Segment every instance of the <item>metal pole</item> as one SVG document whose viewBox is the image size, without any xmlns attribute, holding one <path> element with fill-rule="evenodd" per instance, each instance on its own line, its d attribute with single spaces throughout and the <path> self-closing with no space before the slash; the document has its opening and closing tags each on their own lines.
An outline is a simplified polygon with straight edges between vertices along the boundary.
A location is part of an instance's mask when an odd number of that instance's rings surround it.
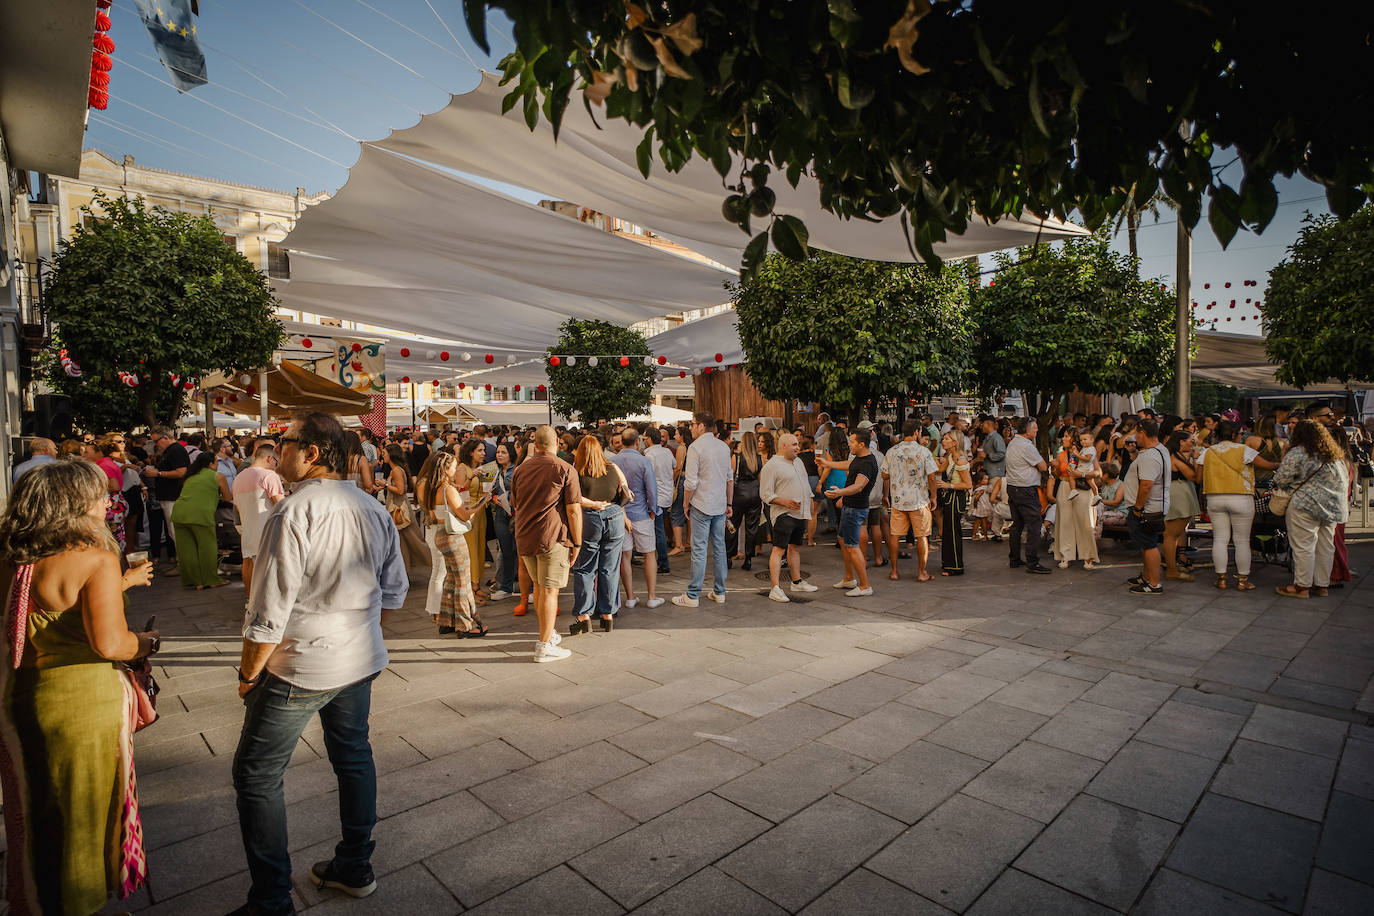
<svg viewBox="0 0 1374 916">
<path fill-rule="evenodd" d="M 1190 350 L 1192 321 L 1191 310 L 1191 232 L 1181 217 L 1177 222 L 1176 311 L 1175 367 L 1175 412 L 1177 416 L 1187 418 L 1190 414 Z"/>
<path fill-rule="evenodd" d="M 262 368 L 259 373 L 260 419 L 260 435 L 265 435 L 267 431 L 269 421 L 268 414 L 268 372 L 266 368 Z"/>
<path fill-rule="evenodd" d="M 410 390 L 411 410 L 412 417 L 411 432 L 413 438 L 415 434 L 417 425 L 416 406 L 416 385 L 411 382 L 408 386 Z"/>
<path fill-rule="evenodd" d="M 209 441 L 215 439 L 215 431 L 213 415 L 212 396 L 207 390 L 203 395 L 205 415 L 205 433 Z"/>
</svg>

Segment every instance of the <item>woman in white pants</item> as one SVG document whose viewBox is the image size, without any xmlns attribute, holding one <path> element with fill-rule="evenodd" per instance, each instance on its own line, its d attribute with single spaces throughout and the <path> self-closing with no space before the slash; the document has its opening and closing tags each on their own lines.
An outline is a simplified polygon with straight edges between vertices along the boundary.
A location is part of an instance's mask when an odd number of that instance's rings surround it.
<svg viewBox="0 0 1374 916">
<path fill-rule="evenodd" d="M 1255 510 L 1254 495 L 1254 466 L 1272 470 L 1276 465 L 1259 456 L 1258 451 L 1239 442 L 1240 428 L 1230 421 L 1220 421 L 1214 431 L 1215 444 L 1199 454 L 1195 460 L 1202 468 L 1202 480 L 1207 510 L 1213 525 L 1212 549 L 1217 589 L 1227 589 L 1228 545 L 1234 541 L 1238 590 L 1250 590 L 1256 588 L 1249 580 L 1252 559 L 1250 537 Z"/>
<path fill-rule="evenodd" d="M 1291 493 L 1286 516 L 1294 567 L 1294 583 L 1276 588 L 1278 595 L 1292 598 L 1325 597 L 1330 583 L 1336 525 L 1348 520 L 1348 470 L 1344 453 L 1325 428 L 1314 420 L 1304 419 L 1290 432 L 1290 447 L 1274 476 L 1275 487 Z"/>
</svg>

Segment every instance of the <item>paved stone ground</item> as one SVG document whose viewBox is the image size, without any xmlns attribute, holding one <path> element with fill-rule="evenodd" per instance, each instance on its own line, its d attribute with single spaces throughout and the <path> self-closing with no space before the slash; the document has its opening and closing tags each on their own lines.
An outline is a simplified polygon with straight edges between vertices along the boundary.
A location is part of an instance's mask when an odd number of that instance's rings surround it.
<svg viewBox="0 0 1374 916">
<path fill-rule="evenodd" d="M 1281 599 L 1271 590 L 1288 576 L 1273 566 L 1257 571 L 1257 592 L 1214 591 L 1203 578 L 1157 597 L 1130 596 L 1121 582 L 1138 569 L 1120 547 L 1105 555 L 1108 568 L 1032 577 L 1007 569 L 1001 545 L 969 544 L 970 576 L 922 586 L 876 578 L 877 596 L 852 600 L 825 586 L 838 578 L 839 552 L 825 546 L 803 552 L 820 590 L 809 603 L 771 604 L 752 575 L 734 570 L 727 605 L 625 611 L 615 632 L 567 639 L 575 658 L 549 665 L 532 665 L 533 617 L 511 618 L 509 601 L 486 611 L 492 634 L 481 642 L 436 637 L 417 588 L 389 631 L 392 665 L 375 683 L 371 734 L 379 771 L 378 892 L 363 901 L 313 889 L 305 876 L 311 861 L 329 857 L 338 831 L 333 779 L 316 726 L 307 731 L 285 779 L 299 908 L 313 914 L 602 913 L 1142 913 L 1374 913 L 1374 576 L 1307 602 Z M 134 619 L 155 611 L 163 633 L 161 721 L 139 736 L 138 764 L 152 878 L 133 909 L 200 916 L 236 907 L 248 888 L 228 771 L 243 712 L 234 687 L 243 591 L 238 586 L 197 595 L 166 579 L 135 599 Z M 1351 544 L 1355 569 L 1374 569 L 1374 540 Z M 679 591 L 683 562 L 662 593 Z"/>
</svg>

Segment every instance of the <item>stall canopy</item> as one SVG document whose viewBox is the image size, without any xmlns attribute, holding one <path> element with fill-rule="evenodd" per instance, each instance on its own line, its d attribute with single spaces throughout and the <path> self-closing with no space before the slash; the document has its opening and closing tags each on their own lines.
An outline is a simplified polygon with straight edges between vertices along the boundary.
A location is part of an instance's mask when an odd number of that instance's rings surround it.
<svg viewBox="0 0 1374 916">
<path fill-rule="evenodd" d="M 299 411 L 316 410 L 334 414 L 361 415 L 372 411 L 373 405 L 371 396 L 351 390 L 289 362 L 285 361 L 267 371 L 267 397 L 269 418 L 288 419 Z M 249 416 L 260 416 L 262 391 L 257 390 L 261 379 L 257 371 L 230 374 L 216 373 L 205 376 L 200 383 L 202 390 L 221 400 L 217 407 L 231 413 Z"/>
<path fill-rule="evenodd" d="M 1250 335 L 1198 330 L 1194 334 L 1197 351 L 1192 360 L 1192 375 L 1230 386 L 1261 389 L 1291 389 L 1274 378 L 1276 367 L 1265 353 L 1264 338 Z M 1366 388 L 1374 386 L 1374 382 L 1353 380 L 1347 384 L 1334 379 L 1307 386 L 1302 391 L 1315 394 L 1343 392 L 1352 388 Z"/>
</svg>

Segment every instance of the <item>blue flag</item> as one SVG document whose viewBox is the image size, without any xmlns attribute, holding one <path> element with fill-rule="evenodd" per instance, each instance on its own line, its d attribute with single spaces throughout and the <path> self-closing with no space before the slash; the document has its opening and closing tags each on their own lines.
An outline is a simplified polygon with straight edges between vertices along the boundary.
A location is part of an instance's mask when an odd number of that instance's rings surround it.
<svg viewBox="0 0 1374 916">
<path fill-rule="evenodd" d="M 138 13 L 151 36 L 159 57 L 171 76 L 178 91 L 185 92 L 208 82 L 205 58 L 198 41 L 197 32 L 192 13 L 192 0 L 134 0 Z"/>
</svg>

